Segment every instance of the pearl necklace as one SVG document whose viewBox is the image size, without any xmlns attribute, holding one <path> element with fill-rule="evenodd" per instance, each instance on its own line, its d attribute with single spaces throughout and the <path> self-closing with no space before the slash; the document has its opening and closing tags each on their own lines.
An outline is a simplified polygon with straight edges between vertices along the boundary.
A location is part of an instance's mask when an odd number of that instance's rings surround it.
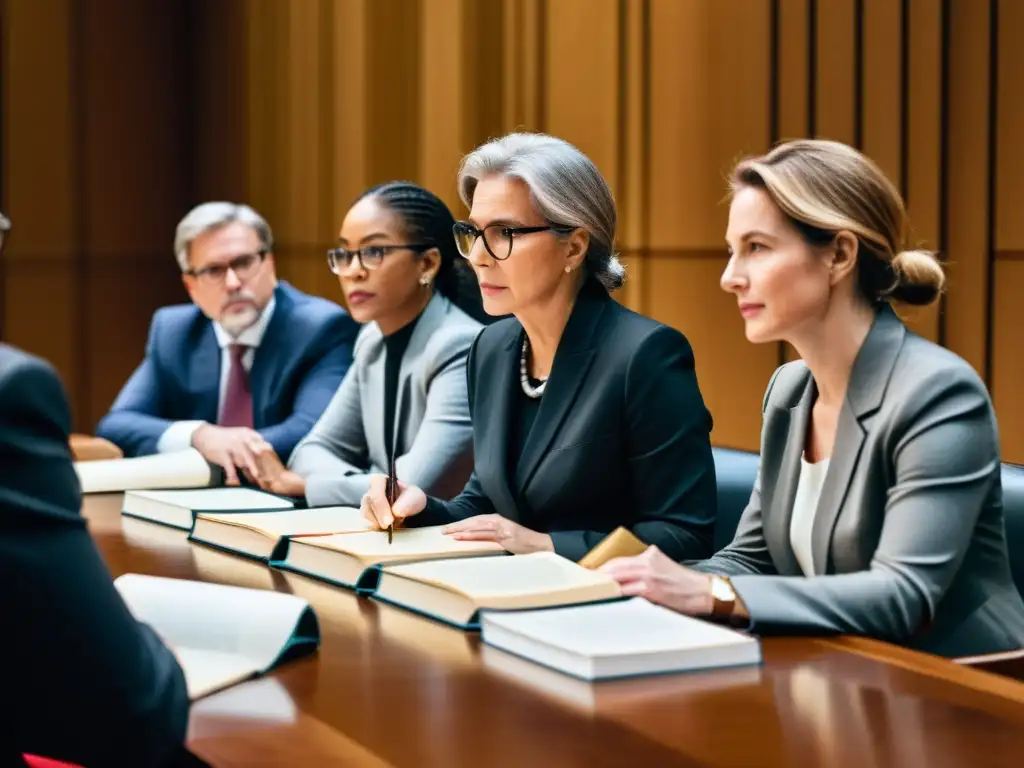
<svg viewBox="0 0 1024 768">
<path fill-rule="evenodd" d="M 541 397 L 546 387 L 547 381 L 547 377 L 541 378 L 541 384 L 535 388 L 531 385 L 527 370 L 528 338 L 524 335 L 524 339 L 522 348 L 520 364 L 521 384 L 524 394 L 531 398 L 536 399 Z"/>
</svg>

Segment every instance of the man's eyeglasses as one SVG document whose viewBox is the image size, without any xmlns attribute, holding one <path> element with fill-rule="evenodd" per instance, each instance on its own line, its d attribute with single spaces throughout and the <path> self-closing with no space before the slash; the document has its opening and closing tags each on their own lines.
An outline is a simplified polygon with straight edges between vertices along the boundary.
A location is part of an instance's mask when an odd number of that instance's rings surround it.
<svg viewBox="0 0 1024 768">
<path fill-rule="evenodd" d="M 224 282 L 229 269 L 234 272 L 240 281 L 244 281 L 253 275 L 262 263 L 268 251 L 264 249 L 254 253 L 239 255 L 225 264 L 217 264 L 197 269 L 189 269 L 184 273 L 210 284 L 218 284 Z"/>
<path fill-rule="evenodd" d="M 458 250 L 463 257 L 468 259 L 478 238 L 482 237 L 487 252 L 495 259 L 501 261 L 507 259 L 511 254 L 514 239 L 519 236 L 546 231 L 553 231 L 563 235 L 572 232 L 576 227 L 551 224 L 543 226 L 520 227 L 497 223 L 481 229 L 466 221 L 458 221 L 452 228 Z"/>
<path fill-rule="evenodd" d="M 409 250 L 420 253 L 437 246 L 426 244 L 405 244 L 403 245 L 374 245 L 352 250 L 340 248 L 328 250 L 327 255 L 328 266 L 332 273 L 337 274 L 350 266 L 357 257 L 361 266 L 368 270 L 373 270 L 379 267 L 387 254 L 397 250 Z"/>
</svg>

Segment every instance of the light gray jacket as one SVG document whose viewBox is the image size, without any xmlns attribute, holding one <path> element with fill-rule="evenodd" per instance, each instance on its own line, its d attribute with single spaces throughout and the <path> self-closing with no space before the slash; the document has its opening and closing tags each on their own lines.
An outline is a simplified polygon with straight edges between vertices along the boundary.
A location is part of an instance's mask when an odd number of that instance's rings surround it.
<svg viewBox="0 0 1024 768">
<path fill-rule="evenodd" d="M 462 490 L 472 470 L 472 431 L 468 402 L 466 364 L 469 348 L 482 326 L 440 295 L 435 294 L 416 323 L 401 362 L 395 411 L 396 470 L 401 481 L 420 486 L 427 494 L 448 499 Z M 322 416 L 293 452 L 288 467 L 306 479 L 306 500 L 311 506 L 340 505 L 357 506 L 369 487 L 369 473 L 387 473 L 388 461 L 384 440 L 385 342 L 378 326 L 374 322 L 364 327 L 356 340 L 352 365 Z"/>
<path fill-rule="evenodd" d="M 790 544 L 790 523 L 811 410 L 816 397 L 816 385 L 802 360 L 782 366 L 773 375 L 764 399 L 760 465 L 757 482 L 732 543 L 696 569 L 728 576 L 750 612 L 754 631 L 856 633 L 948 656 L 994 652 L 1024 647 L 1024 605 L 1011 579 L 1003 517 L 998 436 L 993 408 L 985 386 L 969 365 L 955 354 L 909 332 L 889 307 L 881 309 L 855 361 L 812 531 L 814 577 L 804 578 Z"/>
</svg>

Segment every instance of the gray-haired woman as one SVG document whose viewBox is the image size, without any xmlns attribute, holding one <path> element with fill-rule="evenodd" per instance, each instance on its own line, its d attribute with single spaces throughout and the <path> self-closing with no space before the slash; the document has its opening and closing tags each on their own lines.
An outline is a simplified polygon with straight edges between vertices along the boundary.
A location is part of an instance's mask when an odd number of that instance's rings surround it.
<svg viewBox="0 0 1024 768">
<path fill-rule="evenodd" d="M 570 143 L 545 135 L 516 133 L 481 146 L 464 159 L 458 177 L 459 194 L 471 211 L 469 220 L 454 225 L 460 252 L 472 264 L 480 283 L 485 310 L 492 315 L 512 315 L 482 330 L 471 350 L 468 365 L 470 407 L 473 420 L 475 470 L 463 493 L 450 501 L 428 499 L 419 488 L 402 485 L 393 507 L 387 501 L 384 476 L 375 476 L 361 506 L 366 516 L 382 528 L 403 519 L 410 525 L 447 524 L 446 531 L 456 539 L 496 541 L 512 554 L 551 550 L 576 561 L 617 526 L 624 526 L 677 561 L 709 555 L 716 510 L 715 476 L 709 437 L 712 422 L 698 387 L 691 346 L 680 332 L 624 308 L 608 294 L 623 283 L 624 271 L 614 252 L 616 209 L 610 189 L 593 163 Z"/>
</svg>

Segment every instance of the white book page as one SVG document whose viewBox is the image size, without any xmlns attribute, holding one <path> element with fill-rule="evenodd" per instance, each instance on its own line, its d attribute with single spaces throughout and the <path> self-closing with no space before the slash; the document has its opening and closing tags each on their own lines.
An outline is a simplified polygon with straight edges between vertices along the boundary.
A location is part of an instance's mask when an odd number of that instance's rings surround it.
<svg viewBox="0 0 1024 768">
<path fill-rule="evenodd" d="M 386 568 L 388 572 L 443 586 L 481 600 L 491 597 L 526 596 L 560 590 L 610 583 L 610 578 L 596 571 L 583 568 L 577 564 L 552 552 L 541 552 L 500 558 L 477 558 L 458 560 L 443 560 L 390 566 Z"/>
<path fill-rule="evenodd" d="M 99 493 L 143 489 L 206 487 L 210 484 L 211 474 L 209 465 L 199 452 L 193 449 L 141 457 L 74 462 L 74 466 L 80 482 L 83 493 Z"/>
<path fill-rule="evenodd" d="M 386 561 L 390 559 L 407 559 L 419 556 L 433 556 L 451 553 L 456 554 L 466 552 L 504 552 L 503 548 L 494 542 L 460 541 L 442 533 L 443 526 L 431 526 L 420 528 L 401 528 L 393 532 L 393 541 L 389 545 L 386 531 L 376 530 L 364 533 L 354 533 L 312 538 L 304 542 L 311 545 L 353 554 L 370 563 Z"/>
<path fill-rule="evenodd" d="M 534 611 L 484 614 L 483 638 L 486 643 L 487 626 L 492 625 L 551 646 L 589 657 L 649 654 L 703 648 L 717 648 L 757 643 L 756 639 L 706 621 L 682 615 L 638 597 L 625 601 Z"/>
<path fill-rule="evenodd" d="M 131 492 L 134 496 L 174 505 L 191 510 L 221 510 L 280 509 L 294 507 L 292 501 L 250 488 L 222 487 L 222 488 L 188 490 L 148 490 Z"/>
<path fill-rule="evenodd" d="M 264 672 L 270 668 L 287 645 L 300 618 L 309 605 L 306 601 L 293 595 L 263 590 L 136 574 L 124 574 L 113 582 L 133 615 L 139 620 L 150 625 L 170 647 L 239 655 L 249 662 L 253 670 Z"/>
<path fill-rule="evenodd" d="M 259 672 L 251 659 L 241 655 L 179 646 L 172 649 L 183 671 L 190 700 L 194 700 L 241 681 Z"/>
<path fill-rule="evenodd" d="M 374 530 L 372 524 L 363 516 L 358 508 L 346 507 L 325 507 L 310 509 L 296 509 L 272 512 L 221 514 L 212 513 L 199 515 L 198 517 L 256 529 L 274 536 L 317 535 Z"/>
</svg>

